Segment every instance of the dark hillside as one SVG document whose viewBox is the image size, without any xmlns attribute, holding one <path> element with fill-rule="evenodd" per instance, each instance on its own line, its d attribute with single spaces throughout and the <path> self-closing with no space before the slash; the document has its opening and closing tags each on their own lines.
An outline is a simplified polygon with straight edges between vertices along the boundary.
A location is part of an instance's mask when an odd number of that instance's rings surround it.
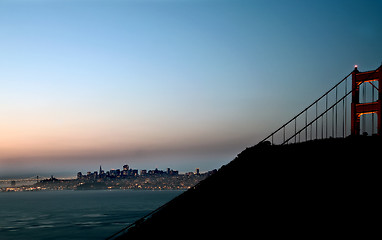
<svg viewBox="0 0 382 240">
<path fill-rule="evenodd" d="M 129 239 L 152 238 L 161 236 L 166 238 L 193 237 L 212 238 L 223 237 L 248 238 L 248 236 L 267 238 L 283 237 L 294 238 L 307 238 L 318 237 L 323 238 L 364 237 L 377 227 L 373 218 L 377 215 L 377 195 L 380 190 L 380 165 L 381 157 L 378 153 L 382 150 L 382 143 L 380 137 L 360 137 L 356 138 L 320 140 L 283 146 L 273 146 L 263 144 L 248 148 L 241 153 L 230 163 L 224 166 L 216 173 L 172 201 L 150 218 L 130 229 L 118 239 Z"/>
</svg>

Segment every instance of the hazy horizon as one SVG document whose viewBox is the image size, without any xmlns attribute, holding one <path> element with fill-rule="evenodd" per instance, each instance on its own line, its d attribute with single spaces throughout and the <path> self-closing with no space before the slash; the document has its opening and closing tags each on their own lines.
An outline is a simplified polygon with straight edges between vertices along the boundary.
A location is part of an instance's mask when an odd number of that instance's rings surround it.
<svg viewBox="0 0 382 240">
<path fill-rule="evenodd" d="M 252 146 L 288 120 L 353 70 L 355 63 L 361 72 L 377 68 L 382 63 L 382 50 L 380 43 L 382 32 L 382 0 L 360 1 L 318 1 L 178 0 L 129 0 L 125 1 L 113 0 L 62 0 L 50 1 L 0 0 L 0 176 L 20 174 L 53 174 L 95 171 L 102 165 L 104 169 L 119 168 L 126 164 L 136 169 L 171 168 L 185 173 L 199 167 L 201 171 L 212 170 L 226 164 L 247 147 Z"/>
</svg>

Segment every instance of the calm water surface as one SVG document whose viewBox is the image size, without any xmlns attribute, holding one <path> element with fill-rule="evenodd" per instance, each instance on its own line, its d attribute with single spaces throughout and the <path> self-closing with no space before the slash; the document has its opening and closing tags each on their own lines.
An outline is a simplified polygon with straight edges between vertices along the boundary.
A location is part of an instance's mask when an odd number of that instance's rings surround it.
<svg viewBox="0 0 382 240">
<path fill-rule="evenodd" d="M 0 240 L 14 239 L 18 240 L 25 239 L 104 239 L 119 230 L 167 202 L 183 192 L 181 191 L 149 191 L 141 190 L 137 191 L 131 190 L 115 190 L 111 191 L 103 190 L 97 190 L 93 191 L 67 191 L 21 192 L 0 192 Z"/>
</svg>

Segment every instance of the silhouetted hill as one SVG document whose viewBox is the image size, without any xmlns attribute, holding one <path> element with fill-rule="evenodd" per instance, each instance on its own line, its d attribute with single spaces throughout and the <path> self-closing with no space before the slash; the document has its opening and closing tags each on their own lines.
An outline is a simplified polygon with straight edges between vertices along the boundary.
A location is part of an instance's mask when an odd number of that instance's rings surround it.
<svg viewBox="0 0 382 240">
<path fill-rule="evenodd" d="M 377 137 L 361 137 L 355 138 L 319 140 L 283 146 L 274 146 L 263 144 L 248 148 L 241 153 L 231 162 L 223 167 L 215 174 L 173 200 L 147 220 L 130 229 L 127 233 L 118 239 L 154 238 L 160 236 L 168 238 L 190 237 L 203 238 L 211 237 L 260 238 L 313 238 L 318 237 L 322 238 L 367 237 L 377 225 L 375 218 L 377 214 L 377 198 L 380 188 L 381 139 Z"/>
</svg>

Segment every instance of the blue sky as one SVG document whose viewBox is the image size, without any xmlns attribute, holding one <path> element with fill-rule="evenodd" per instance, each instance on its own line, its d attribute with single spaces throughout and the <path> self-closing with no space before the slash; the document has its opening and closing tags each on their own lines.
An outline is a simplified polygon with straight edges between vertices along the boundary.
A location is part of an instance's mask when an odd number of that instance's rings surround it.
<svg viewBox="0 0 382 240">
<path fill-rule="evenodd" d="M 135 168 L 169 167 L 183 171 L 190 171 L 197 167 L 204 171 L 219 167 L 233 159 L 244 148 L 255 144 L 273 130 L 281 125 L 350 72 L 357 63 L 361 71 L 374 69 L 382 63 L 382 1 L 304 1 L 184 0 L 92 0 L 0 0 L 0 173 L 18 170 L 28 172 L 68 172 L 96 170 L 101 163 L 106 168 L 117 168 L 126 163 Z"/>
</svg>

